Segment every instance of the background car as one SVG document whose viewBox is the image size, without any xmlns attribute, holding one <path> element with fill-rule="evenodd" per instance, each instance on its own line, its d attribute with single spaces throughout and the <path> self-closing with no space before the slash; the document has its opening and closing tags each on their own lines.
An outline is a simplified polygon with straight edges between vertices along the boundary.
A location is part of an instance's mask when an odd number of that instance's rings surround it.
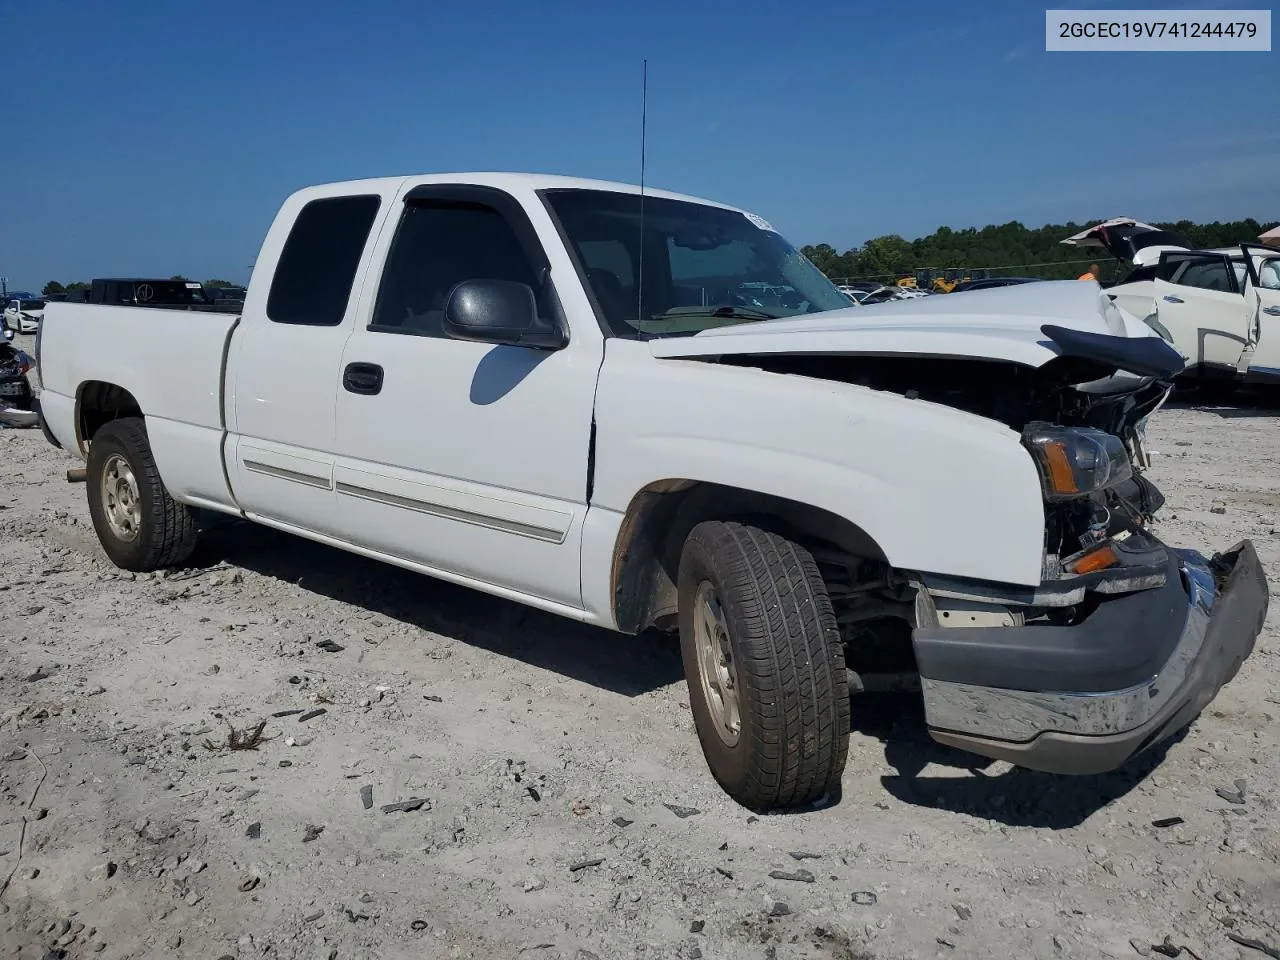
<svg viewBox="0 0 1280 960">
<path fill-rule="evenodd" d="M 32 299 L 12 298 L 6 302 L 3 316 L 4 326 L 18 333 L 27 334 L 33 334 L 38 330 L 43 314 L 45 303 L 45 299 Z"/>
<path fill-rule="evenodd" d="M 246 291 L 244 287 L 229 285 L 217 285 L 213 286 L 205 285 L 203 288 L 205 296 L 210 302 L 218 304 L 244 304 Z"/>
</svg>

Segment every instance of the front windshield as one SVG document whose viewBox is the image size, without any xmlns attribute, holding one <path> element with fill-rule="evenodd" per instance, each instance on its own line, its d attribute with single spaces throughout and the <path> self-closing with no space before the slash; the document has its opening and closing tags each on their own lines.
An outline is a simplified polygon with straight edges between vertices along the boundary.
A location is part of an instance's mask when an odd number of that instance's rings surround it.
<svg viewBox="0 0 1280 960">
<path fill-rule="evenodd" d="M 693 334 L 712 327 L 849 308 L 852 304 L 817 268 L 776 232 L 763 228 L 740 212 L 698 203 L 645 196 L 642 245 L 640 195 L 608 191 L 571 189 L 546 191 L 545 196 L 579 262 L 604 321 L 613 335 L 630 339 Z M 642 290 L 636 285 L 643 261 Z"/>
<path fill-rule="evenodd" d="M 23 312 L 38 311 L 43 310 L 45 306 L 45 300 L 25 300 L 21 301 L 20 308 Z"/>
</svg>

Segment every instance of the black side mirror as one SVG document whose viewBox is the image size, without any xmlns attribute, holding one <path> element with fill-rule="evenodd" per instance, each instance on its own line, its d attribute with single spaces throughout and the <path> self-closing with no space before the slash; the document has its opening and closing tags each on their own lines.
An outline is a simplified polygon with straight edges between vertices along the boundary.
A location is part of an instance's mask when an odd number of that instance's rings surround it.
<svg viewBox="0 0 1280 960">
<path fill-rule="evenodd" d="M 446 302 L 443 329 L 451 337 L 462 340 L 554 350 L 562 349 L 568 343 L 563 331 L 547 324 L 538 317 L 535 291 L 528 285 L 512 281 L 487 279 L 462 281 L 452 289 Z"/>
</svg>

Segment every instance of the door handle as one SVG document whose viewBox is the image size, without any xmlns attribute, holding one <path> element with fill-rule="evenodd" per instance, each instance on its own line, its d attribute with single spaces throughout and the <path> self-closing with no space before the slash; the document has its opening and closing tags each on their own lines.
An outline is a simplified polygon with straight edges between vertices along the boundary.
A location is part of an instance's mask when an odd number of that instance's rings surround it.
<svg viewBox="0 0 1280 960">
<path fill-rule="evenodd" d="M 358 362 L 354 362 L 347 365 L 343 373 L 343 387 L 349 392 L 365 395 L 375 395 L 379 393 L 383 385 L 384 373 L 383 368 L 377 364 Z"/>
<path fill-rule="evenodd" d="M 1178 297 L 1171 295 L 1166 295 L 1162 298 L 1166 301 L 1172 303 L 1177 303 L 1179 304 L 1184 303 L 1184 300 Z"/>
<path fill-rule="evenodd" d="M 1263 313 L 1273 316 L 1280 316 L 1280 306 L 1272 306 L 1263 308 Z"/>
</svg>

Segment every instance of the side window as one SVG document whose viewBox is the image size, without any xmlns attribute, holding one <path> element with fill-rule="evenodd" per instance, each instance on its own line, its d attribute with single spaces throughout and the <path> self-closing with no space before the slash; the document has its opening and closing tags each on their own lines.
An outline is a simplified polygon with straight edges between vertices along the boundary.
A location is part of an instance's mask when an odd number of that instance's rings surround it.
<svg viewBox="0 0 1280 960">
<path fill-rule="evenodd" d="M 1280 290 L 1280 260 L 1272 259 L 1263 262 L 1259 270 L 1259 286 L 1264 289 L 1275 290 Z"/>
<path fill-rule="evenodd" d="M 1170 282 L 1182 286 L 1225 292 L 1236 292 L 1233 282 L 1230 265 L 1225 257 L 1169 259 L 1162 269 L 1162 273 Z M 1166 274 L 1164 267 L 1170 268 Z"/>
<path fill-rule="evenodd" d="M 341 323 L 346 311 L 359 261 L 380 204 L 379 196 L 361 195 L 312 200 L 301 209 L 285 243 L 273 277 L 267 305 L 268 319 L 280 323 L 321 326 L 335 326 Z"/>
<path fill-rule="evenodd" d="M 1222 260 L 1191 262 L 1184 272 L 1180 281 L 1182 285 L 1204 289 L 1225 292 L 1233 292 L 1233 286 L 1227 263 Z"/>
<path fill-rule="evenodd" d="M 370 328 L 385 332 L 405 332 L 423 336 L 444 337 L 443 320 L 447 298 L 454 285 L 467 280 L 490 279 L 516 281 L 538 289 L 539 281 L 512 226 L 496 209 L 477 203 L 445 201 L 413 202 L 407 203 L 389 252 Z M 540 312 L 546 315 L 546 309 L 540 301 Z"/>
</svg>

